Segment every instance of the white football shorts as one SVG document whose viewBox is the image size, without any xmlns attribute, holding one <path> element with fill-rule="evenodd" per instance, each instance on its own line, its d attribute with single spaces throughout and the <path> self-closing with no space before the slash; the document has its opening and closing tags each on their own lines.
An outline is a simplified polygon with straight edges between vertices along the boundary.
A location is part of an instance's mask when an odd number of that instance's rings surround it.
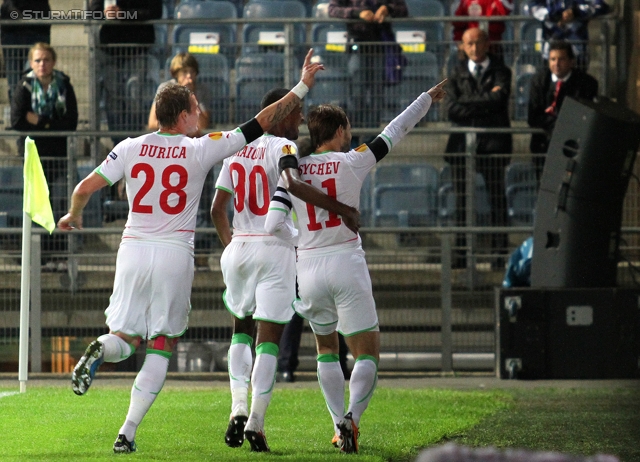
<svg viewBox="0 0 640 462">
<path fill-rule="evenodd" d="M 236 317 L 242 319 L 251 315 L 256 320 L 262 320 L 277 323 L 289 323 L 294 313 L 292 306 L 295 297 L 295 249 L 289 244 L 278 241 L 241 241 L 233 240 L 225 249 L 221 257 L 221 267 L 226 288 L 223 297 L 227 309 Z"/>
<path fill-rule="evenodd" d="M 180 245 L 150 243 L 143 241 L 125 240 L 120 245 L 117 256 L 114 288 L 106 314 L 106 323 L 111 331 L 144 338 L 153 338 L 157 336 L 177 337 L 182 335 L 187 328 L 190 305 L 190 298 L 194 272 L 193 254 L 186 248 Z"/>
<path fill-rule="evenodd" d="M 300 259 L 297 264 L 300 303 L 296 303 L 295 308 L 299 315 L 308 320 L 314 333 L 327 336 L 336 330 L 342 334 L 348 336 L 367 331 L 379 331 L 378 320 L 372 290 L 372 285 L 363 251 L 354 253 L 344 253 Z"/>
</svg>

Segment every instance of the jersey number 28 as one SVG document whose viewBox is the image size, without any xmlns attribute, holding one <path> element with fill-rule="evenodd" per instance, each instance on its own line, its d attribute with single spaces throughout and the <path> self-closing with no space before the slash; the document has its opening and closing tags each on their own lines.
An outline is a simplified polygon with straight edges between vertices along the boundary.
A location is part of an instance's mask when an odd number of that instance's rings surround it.
<svg viewBox="0 0 640 462">
<path fill-rule="evenodd" d="M 188 182 L 188 172 L 182 165 L 169 165 L 162 171 L 161 178 L 161 183 L 164 189 L 162 191 L 159 198 L 159 206 L 162 211 L 171 215 L 176 215 L 180 213 L 185 209 L 187 202 L 187 195 L 184 189 Z M 135 196 L 133 201 L 132 212 L 139 213 L 149 214 L 153 213 L 153 205 L 142 203 L 145 197 L 153 187 L 155 180 L 155 172 L 151 164 L 139 163 L 133 166 L 131 173 L 131 178 L 138 178 L 139 174 L 144 174 L 144 182 Z M 178 195 L 178 202 L 174 205 L 169 205 L 169 199 L 172 194 Z M 171 175 L 176 173 L 179 181 L 175 185 L 171 183 Z"/>
</svg>

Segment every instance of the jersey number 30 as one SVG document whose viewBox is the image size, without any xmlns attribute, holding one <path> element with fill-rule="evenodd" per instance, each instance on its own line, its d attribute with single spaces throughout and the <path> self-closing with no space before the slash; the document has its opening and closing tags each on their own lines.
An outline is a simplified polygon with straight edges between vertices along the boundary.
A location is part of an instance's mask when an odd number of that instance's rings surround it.
<svg viewBox="0 0 640 462">
<path fill-rule="evenodd" d="M 160 194 L 159 201 L 159 206 L 162 211 L 171 215 L 176 215 L 180 213 L 185 209 L 187 202 L 187 195 L 184 189 L 188 182 L 188 172 L 182 165 L 168 165 L 162 172 L 161 179 L 161 183 L 164 188 Z M 131 173 L 131 178 L 138 178 L 139 174 L 144 174 L 144 182 L 135 196 L 133 201 L 132 212 L 139 213 L 149 214 L 153 213 L 153 205 L 143 203 L 145 197 L 153 187 L 155 180 L 155 171 L 151 165 L 144 163 L 138 163 L 133 166 Z M 179 200 L 173 205 L 168 204 L 170 196 L 176 194 Z M 178 180 L 177 184 L 171 184 L 171 174 L 177 174 Z"/>
</svg>

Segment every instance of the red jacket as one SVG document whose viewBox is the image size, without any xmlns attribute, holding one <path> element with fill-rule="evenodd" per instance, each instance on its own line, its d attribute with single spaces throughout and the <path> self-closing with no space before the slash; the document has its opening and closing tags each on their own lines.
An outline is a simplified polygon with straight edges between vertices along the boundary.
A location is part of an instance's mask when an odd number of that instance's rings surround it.
<svg viewBox="0 0 640 462">
<path fill-rule="evenodd" d="M 471 6 L 472 13 L 476 3 L 481 9 L 481 16 L 487 17 L 492 16 L 505 16 L 510 14 L 514 5 L 507 0 L 461 0 L 459 5 L 454 14 L 456 16 L 470 16 L 469 11 Z M 453 22 L 453 37 L 455 41 L 461 41 L 463 33 L 469 28 L 478 27 L 478 21 L 471 21 L 467 22 Z M 505 22 L 490 22 L 488 31 L 490 42 L 500 41 L 505 28 Z"/>
</svg>

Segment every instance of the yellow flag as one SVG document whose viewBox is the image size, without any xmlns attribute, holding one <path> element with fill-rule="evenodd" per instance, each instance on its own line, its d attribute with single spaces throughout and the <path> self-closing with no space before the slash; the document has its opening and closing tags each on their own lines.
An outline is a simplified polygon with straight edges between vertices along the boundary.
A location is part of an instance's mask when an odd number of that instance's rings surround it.
<svg viewBox="0 0 640 462">
<path fill-rule="evenodd" d="M 35 143 L 29 136 L 25 141 L 24 184 L 23 209 L 31 218 L 31 220 L 39 224 L 46 229 L 51 234 L 56 227 L 49 197 L 49 190 Z"/>
</svg>

